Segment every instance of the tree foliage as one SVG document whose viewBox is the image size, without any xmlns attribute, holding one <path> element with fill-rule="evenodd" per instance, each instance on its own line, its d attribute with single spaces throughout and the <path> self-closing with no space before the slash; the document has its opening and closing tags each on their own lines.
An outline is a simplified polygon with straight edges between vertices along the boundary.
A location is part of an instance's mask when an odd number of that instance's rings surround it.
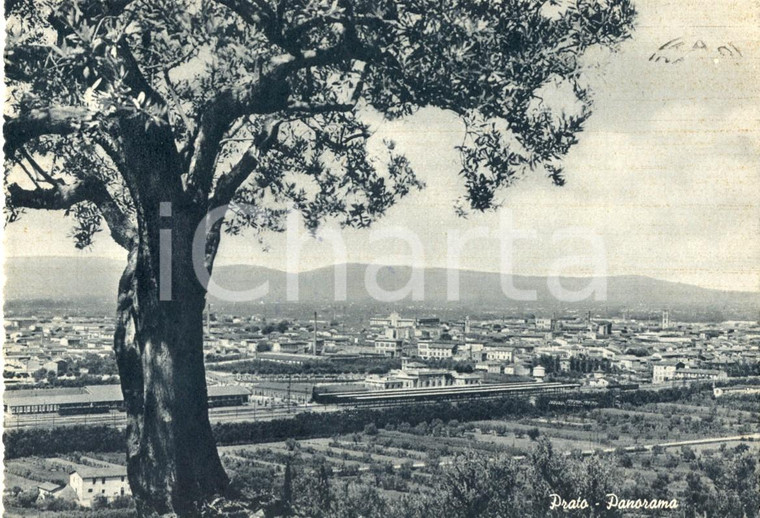
<svg viewBox="0 0 760 518">
<path fill-rule="evenodd" d="M 464 192 L 458 211 L 485 210 L 500 204 L 496 193 L 532 171 L 541 171 L 562 185 L 561 161 L 592 112 L 585 71 L 596 47 L 613 49 L 630 34 L 635 13 L 629 0 L 574 0 L 563 4 L 534 0 L 7 0 L 5 150 L 6 215 L 13 222 L 26 209 L 64 210 L 75 222 L 71 234 L 77 247 L 87 248 L 105 223 L 115 242 L 130 252 L 120 283 L 114 344 L 128 416 L 128 470 L 139 513 L 193 514 L 229 484 L 213 444 L 204 389 L 201 318 L 206 286 L 195 281 L 198 251 L 209 272 L 213 266 L 223 232 L 283 230 L 285 214 L 297 210 L 311 231 L 329 217 L 352 227 L 367 227 L 398 200 L 423 185 L 392 141 L 373 142 L 371 121 L 406 116 L 425 106 L 452 112 L 467 126 L 459 151 Z M 161 281 L 163 227 L 171 216 L 171 291 L 176 296 L 165 298 Z M 196 228 L 203 238 L 198 250 Z"/>
<path fill-rule="evenodd" d="M 6 66 L 9 100 L 5 129 L 8 184 L 8 219 L 15 220 L 24 208 L 64 209 L 76 221 L 71 235 L 79 247 L 87 247 L 105 220 L 118 243 L 131 246 L 141 182 L 157 187 L 131 164 L 130 149 L 149 140 L 150 147 L 137 150 L 152 158 L 158 174 L 179 178 L 184 201 L 210 206 L 231 203 L 255 205 L 257 211 L 235 210 L 228 218 L 227 231 L 238 234 L 244 227 L 281 229 L 284 212 L 294 206 L 313 229 L 326 217 L 336 217 L 345 225 L 366 226 L 400 197 L 421 186 L 407 160 L 387 141 L 382 156 L 369 149 L 372 113 L 391 118 L 407 115 L 427 105 L 455 112 L 466 124 L 466 136 L 460 147 L 461 173 L 466 189 L 460 209 L 487 209 L 497 204 L 496 192 L 531 171 L 542 170 L 558 184 L 563 183 L 560 162 L 591 113 L 590 90 L 584 79 L 584 55 L 593 47 L 615 48 L 630 32 L 635 12 L 629 0 L 578 0 L 564 4 L 531 0 L 382 1 L 218 0 L 211 2 L 152 0 L 8 0 Z"/>
<path fill-rule="evenodd" d="M 568 490 L 573 495 L 583 495 L 591 502 L 604 502 L 607 493 L 616 490 L 617 473 L 598 458 L 584 459 L 565 456 L 553 451 L 547 440 L 541 439 L 527 460 L 517 460 L 503 454 L 492 455 L 472 449 L 465 449 L 451 457 L 451 461 L 435 470 L 432 477 L 425 478 L 424 489 L 406 487 L 400 495 L 390 496 L 378 491 L 378 483 L 358 483 L 361 479 L 352 476 L 350 481 L 343 481 L 325 471 L 323 461 L 310 470 L 306 464 L 295 478 L 294 483 L 301 489 L 295 492 L 295 510 L 300 517 L 342 516 L 430 518 L 441 516 L 456 518 L 504 518 L 530 516 L 550 516 L 558 511 L 549 510 L 550 494 Z M 594 508 L 562 511 L 569 516 L 597 516 L 614 517 L 622 515 L 617 509 Z"/>
</svg>

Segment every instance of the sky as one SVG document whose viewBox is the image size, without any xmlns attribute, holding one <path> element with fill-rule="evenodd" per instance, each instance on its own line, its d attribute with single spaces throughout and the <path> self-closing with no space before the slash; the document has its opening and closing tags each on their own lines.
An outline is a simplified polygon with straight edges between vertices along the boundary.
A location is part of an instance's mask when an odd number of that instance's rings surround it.
<svg viewBox="0 0 760 518">
<path fill-rule="evenodd" d="M 463 138 L 463 125 L 450 113 L 426 109 L 407 120 L 390 122 L 374 119 L 375 142 L 391 137 L 428 187 L 400 201 L 370 230 L 342 230 L 330 223 L 321 239 L 306 239 L 296 259 L 286 235 L 265 234 L 266 251 L 251 237 L 224 238 L 216 264 L 256 264 L 291 271 L 301 271 L 342 262 L 411 264 L 444 267 L 452 263 L 450 239 L 479 227 L 489 235 L 465 244 L 456 264 L 465 269 L 544 275 L 560 270 L 565 274 L 641 275 L 725 290 L 760 291 L 760 81 L 760 4 L 755 0 L 713 2 L 701 0 L 640 0 L 635 3 L 640 15 L 634 37 L 616 54 L 598 56 L 601 66 L 588 70 L 595 100 L 594 113 L 564 163 L 567 184 L 560 188 L 541 175 L 529 177 L 502 193 L 503 208 L 494 213 L 476 214 L 462 220 L 453 211 L 453 201 L 465 191 L 458 174 L 458 155 L 454 148 Z M 78 252 L 67 235 L 70 225 L 62 213 L 29 213 L 6 229 L 6 254 L 16 256 L 45 255 L 125 257 L 103 231 L 90 251 Z M 512 220 L 512 228 L 534 233 L 534 238 L 515 241 L 508 252 L 495 236 L 506 220 Z M 400 230 L 417 240 L 418 255 L 412 259 L 410 243 L 386 235 Z M 335 256 L 329 236 L 339 232 L 347 253 Z M 657 50 L 674 39 L 669 49 Z"/>
</svg>

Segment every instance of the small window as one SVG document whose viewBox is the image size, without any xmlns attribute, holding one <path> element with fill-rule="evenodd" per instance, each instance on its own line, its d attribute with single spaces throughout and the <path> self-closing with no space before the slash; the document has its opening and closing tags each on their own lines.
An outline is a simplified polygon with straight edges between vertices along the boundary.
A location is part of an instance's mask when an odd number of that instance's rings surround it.
<svg viewBox="0 0 760 518">
<path fill-rule="evenodd" d="M 125 481 L 125 477 L 123 475 L 121 478 L 121 482 L 124 482 Z"/>
<path fill-rule="evenodd" d="M 96 482 L 96 480 L 94 477 L 92 480 L 93 486 Z"/>
<path fill-rule="evenodd" d="M 106 480 L 104 476 L 102 479 L 102 484 L 105 484 L 106 482 Z"/>
<path fill-rule="evenodd" d="M 106 489 L 102 490 L 102 494 L 105 494 L 105 490 Z"/>
<path fill-rule="evenodd" d="M 90 488 L 89 490 L 88 488 L 88 493 L 92 493 L 93 491 L 94 490 Z"/>
</svg>

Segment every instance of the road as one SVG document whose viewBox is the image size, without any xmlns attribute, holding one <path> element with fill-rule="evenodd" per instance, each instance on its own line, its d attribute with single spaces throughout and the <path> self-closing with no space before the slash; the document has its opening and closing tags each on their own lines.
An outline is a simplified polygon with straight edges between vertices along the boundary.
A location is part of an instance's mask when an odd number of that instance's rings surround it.
<svg viewBox="0 0 760 518">
<path fill-rule="evenodd" d="M 723 437 L 717 437 L 686 440 L 645 445 L 631 446 L 623 447 L 622 450 L 629 452 L 636 452 L 644 450 L 650 451 L 657 447 L 665 449 L 668 448 L 686 446 L 692 446 L 730 442 L 745 441 L 755 441 L 760 440 L 760 433 L 749 434 Z M 618 450 L 615 448 L 606 448 L 601 450 L 604 453 L 611 453 Z M 584 451 L 583 454 L 593 454 L 593 451 Z"/>
</svg>

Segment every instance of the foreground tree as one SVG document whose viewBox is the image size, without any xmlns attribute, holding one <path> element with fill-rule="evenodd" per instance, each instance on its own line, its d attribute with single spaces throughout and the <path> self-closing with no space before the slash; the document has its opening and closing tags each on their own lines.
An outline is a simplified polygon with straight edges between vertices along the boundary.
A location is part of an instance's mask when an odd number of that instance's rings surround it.
<svg viewBox="0 0 760 518">
<path fill-rule="evenodd" d="M 211 272 L 222 233 L 240 233 L 244 228 L 281 230 L 287 210 L 298 210 L 311 230 L 328 216 L 354 227 L 366 227 L 398 199 L 422 185 L 390 141 L 382 158 L 369 153 L 367 114 L 401 118 L 427 105 L 456 113 L 466 124 L 466 136 L 460 148 L 464 193 L 457 210 L 485 210 L 498 205 L 497 190 L 536 170 L 563 184 L 560 163 L 590 114 L 591 101 L 583 75 L 589 48 L 612 48 L 630 33 L 634 11 L 628 0 L 574 0 L 560 4 L 530 0 L 211 0 L 6 0 L 7 42 L 5 57 L 9 101 L 4 124 L 8 221 L 15 221 L 25 209 L 63 210 L 75 219 L 73 234 L 77 247 L 87 247 L 105 221 L 113 239 L 128 251 L 128 262 L 118 288 L 117 321 L 114 345 L 128 415 L 127 452 L 129 478 L 140 514 L 196 514 L 201 503 L 224 491 L 229 482 L 219 460 L 209 424 L 202 347 L 202 315 L 207 290 L 193 266 L 193 238 L 200 225 L 203 240 L 199 248 L 203 268 Z M 219 206 L 225 222 L 208 215 Z"/>
</svg>

